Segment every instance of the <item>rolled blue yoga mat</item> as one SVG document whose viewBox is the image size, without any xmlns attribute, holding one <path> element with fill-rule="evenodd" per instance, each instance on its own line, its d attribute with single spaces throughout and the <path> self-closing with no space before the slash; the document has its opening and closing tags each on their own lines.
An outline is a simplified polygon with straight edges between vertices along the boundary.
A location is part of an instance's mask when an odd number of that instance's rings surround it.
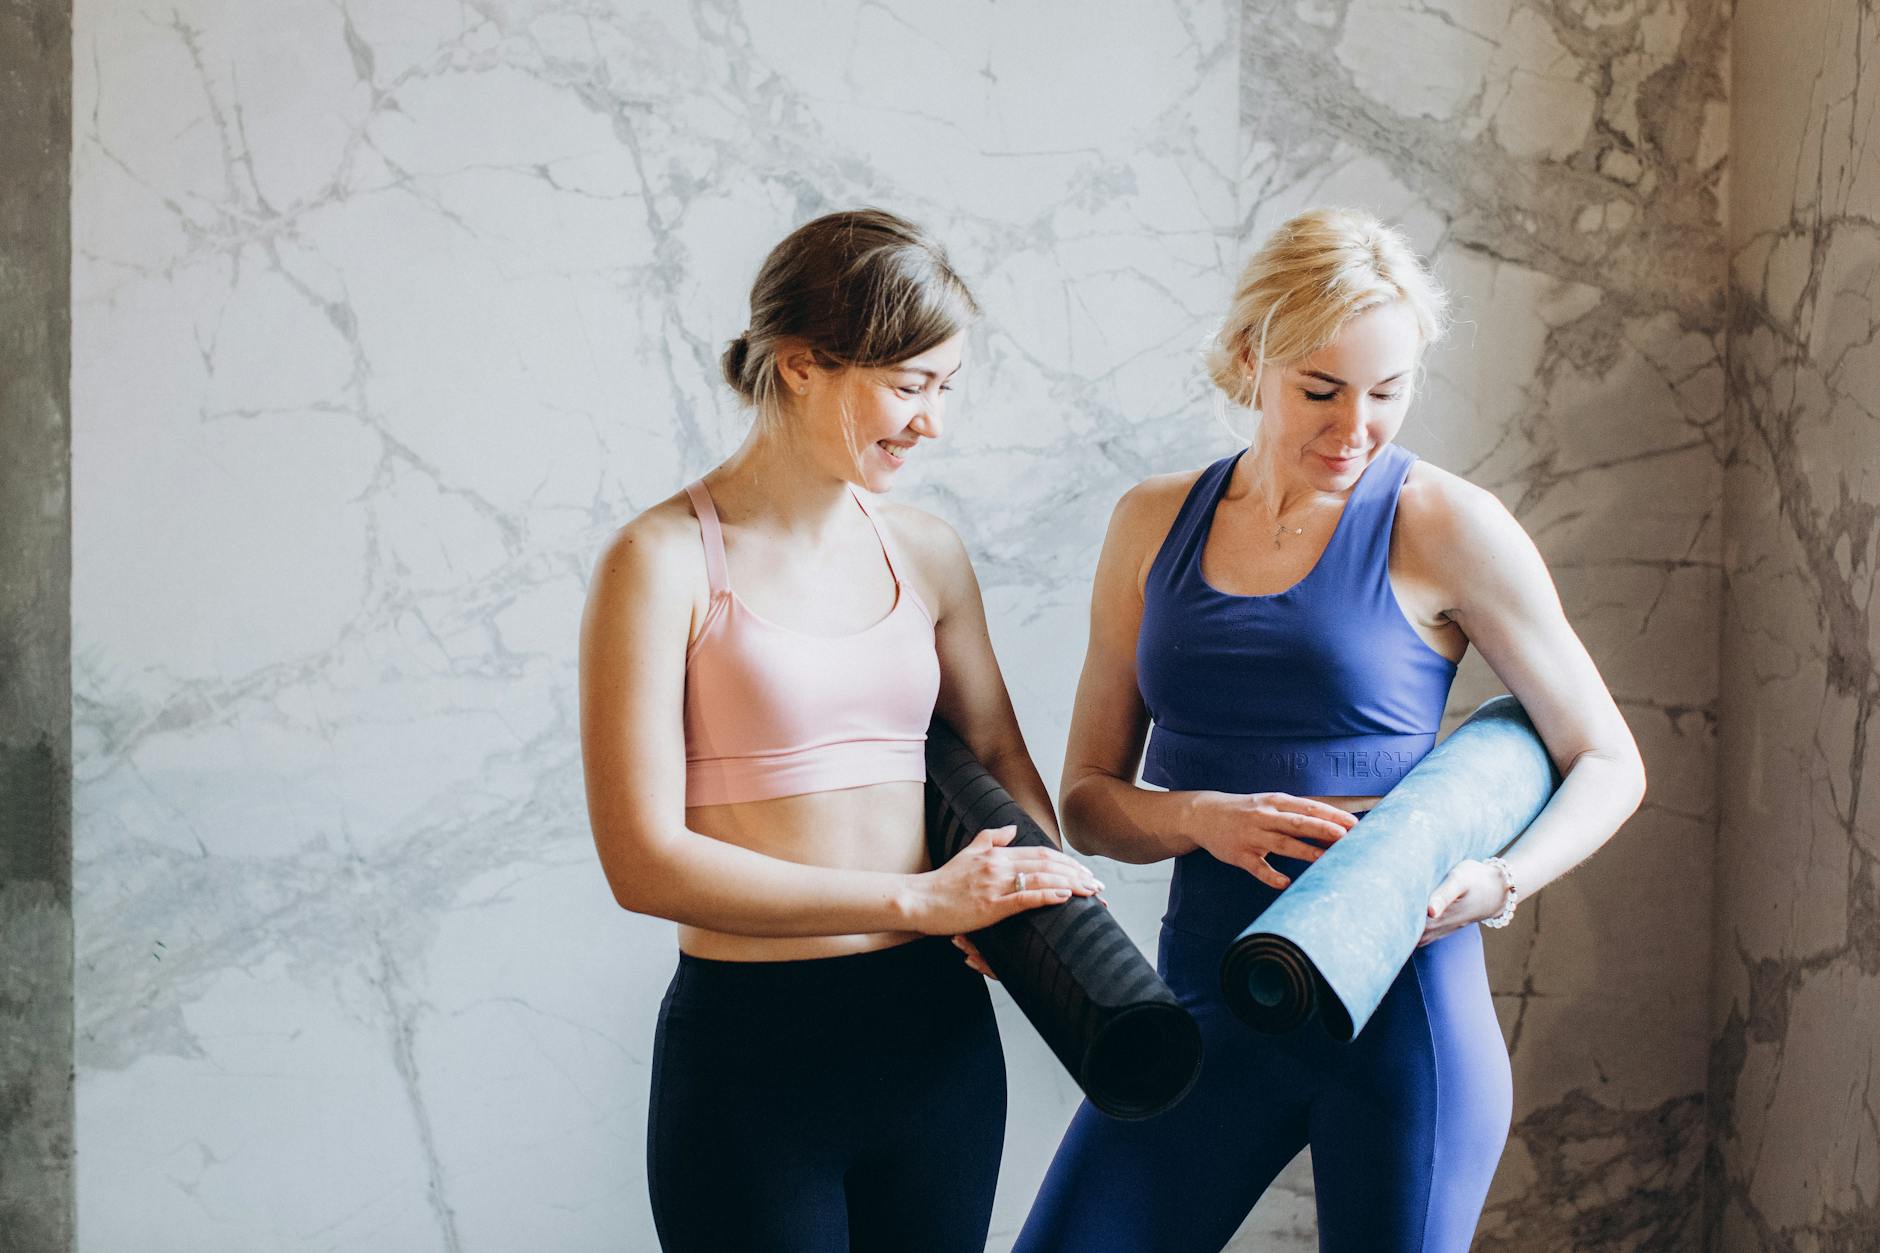
<svg viewBox="0 0 1880 1253">
<path fill-rule="evenodd" d="M 1458 863 L 1494 855 L 1512 843 L 1544 808 L 1560 781 L 1545 746 L 1518 702 L 1506 695 L 1488 700 L 1398 782 L 1382 800 L 1289 886 L 1227 949 L 1221 975 L 1224 999 L 1236 1015 L 1254 1029 L 1278 1033 L 1299 1027 L 1316 1011 L 1335 1040 L 1350 1041 L 1363 1027 L 1414 950 L 1423 930 L 1429 896 Z"/>
</svg>

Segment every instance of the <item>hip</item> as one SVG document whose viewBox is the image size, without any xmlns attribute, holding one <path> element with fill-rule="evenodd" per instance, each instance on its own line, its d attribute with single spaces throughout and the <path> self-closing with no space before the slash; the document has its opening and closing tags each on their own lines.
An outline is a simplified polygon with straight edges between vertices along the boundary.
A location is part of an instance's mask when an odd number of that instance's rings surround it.
<svg viewBox="0 0 1880 1253">
<path fill-rule="evenodd" d="M 723 961 L 682 952 L 659 1011 L 659 1045 L 682 1046 L 703 1056 L 724 1050 L 743 1060 L 755 1047 L 780 1058 L 824 1052 L 875 1049 L 891 1055 L 905 1054 L 915 1043 L 962 1041 L 997 1034 L 985 979 L 970 969 L 945 937 L 921 937 L 910 942 L 837 956 L 770 961 Z"/>
</svg>

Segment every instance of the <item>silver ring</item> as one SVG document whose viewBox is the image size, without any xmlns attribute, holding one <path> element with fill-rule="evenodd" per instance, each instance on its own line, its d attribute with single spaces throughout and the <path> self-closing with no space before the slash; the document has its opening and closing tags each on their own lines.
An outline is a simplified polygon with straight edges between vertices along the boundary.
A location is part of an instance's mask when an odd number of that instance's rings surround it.
<svg viewBox="0 0 1880 1253">
<path fill-rule="evenodd" d="M 1015 875 L 1015 892 L 1022 893 L 1027 890 L 1028 878 L 1026 872 L 1020 871 Z"/>
</svg>

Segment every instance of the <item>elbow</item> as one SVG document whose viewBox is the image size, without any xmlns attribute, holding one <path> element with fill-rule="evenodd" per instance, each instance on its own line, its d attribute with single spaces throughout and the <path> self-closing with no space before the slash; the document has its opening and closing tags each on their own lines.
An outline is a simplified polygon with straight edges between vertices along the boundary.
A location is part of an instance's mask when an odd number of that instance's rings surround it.
<svg viewBox="0 0 1880 1253">
<path fill-rule="evenodd" d="M 1090 856 L 1108 856 L 1101 834 L 1100 824 L 1087 821 L 1090 796 L 1088 786 L 1089 776 L 1085 775 L 1074 779 L 1067 778 L 1062 786 L 1059 809 L 1059 818 L 1064 844 L 1075 852 Z"/>
<path fill-rule="evenodd" d="M 1648 788 L 1647 772 L 1642 755 L 1635 741 L 1628 736 L 1625 743 L 1612 755 L 1616 760 L 1616 766 L 1619 777 L 1616 782 L 1620 792 L 1628 801 L 1628 815 L 1636 811 L 1643 802 Z"/>
<path fill-rule="evenodd" d="M 669 917 L 647 880 L 638 875 L 621 873 L 610 870 L 606 876 L 616 904 L 624 911 L 648 916 L 665 918 Z"/>
<path fill-rule="evenodd" d="M 1623 798 L 1627 817 L 1635 812 L 1644 801 L 1648 785 L 1646 767 L 1636 744 L 1629 739 L 1625 744 L 1608 749 L 1592 749 L 1579 754 L 1569 764 L 1567 774 L 1582 763 L 1595 764 L 1610 795 Z"/>
<path fill-rule="evenodd" d="M 596 838 L 601 851 L 602 869 L 614 899 L 621 909 L 633 913 L 675 921 L 675 904 L 666 888 L 672 877 L 663 872 L 660 859 L 646 841 L 607 841 Z"/>
<path fill-rule="evenodd" d="M 650 896 L 633 883 L 610 878 L 609 881 L 613 896 L 617 904 L 623 911 L 653 917 L 666 917 Z"/>
</svg>

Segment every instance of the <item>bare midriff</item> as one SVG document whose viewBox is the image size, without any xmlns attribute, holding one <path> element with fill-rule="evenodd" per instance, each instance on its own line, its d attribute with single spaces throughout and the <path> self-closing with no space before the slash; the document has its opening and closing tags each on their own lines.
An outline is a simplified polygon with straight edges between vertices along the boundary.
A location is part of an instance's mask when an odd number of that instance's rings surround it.
<svg viewBox="0 0 1880 1253">
<path fill-rule="evenodd" d="M 1306 797 L 1351 813 L 1358 813 L 1375 807 L 1383 798 L 1378 796 L 1362 797 L 1343 796 L 1321 797 Z"/>
<path fill-rule="evenodd" d="M 924 785 L 914 781 L 896 781 L 754 801 L 687 807 L 685 820 L 690 830 L 785 861 L 827 868 L 913 874 L 931 869 L 924 842 Z M 733 934 L 680 924 L 680 950 L 697 957 L 731 961 L 777 961 L 836 956 L 890 947 L 918 938 L 916 933 L 891 931 L 834 935 L 776 937 Z"/>
</svg>

